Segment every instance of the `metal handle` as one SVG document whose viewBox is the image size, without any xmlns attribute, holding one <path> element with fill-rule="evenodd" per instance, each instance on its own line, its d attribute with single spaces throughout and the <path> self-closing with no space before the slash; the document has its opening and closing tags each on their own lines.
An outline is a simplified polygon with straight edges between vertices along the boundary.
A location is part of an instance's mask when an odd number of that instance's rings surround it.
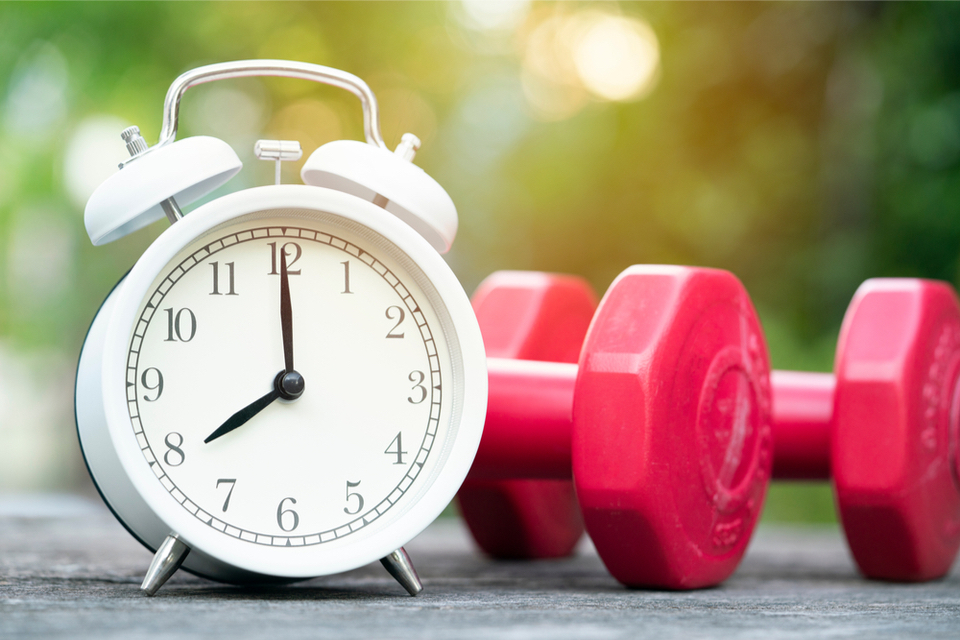
<svg viewBox="0 0 960 640">
<path fill-rule="evenodd" d="M 377 100 L 367 84 L 357 76 L 337 69 L 309 63 L 280 60 L 245 60 L 207 65 L 183 73 L 171 84 L 165 99 L 162 129 L 157 147 L 173 142 L 177 133 L 180 100 L 187 89 L 197 85 L 220 80 L 245 77 L 285 77 L 309 80 L 341 88 L 350 92 L 359 98 L 363 112 L 365 137 L 368 144 L 388 149 L 383 139 L 379 126 Z"/>
</svg>

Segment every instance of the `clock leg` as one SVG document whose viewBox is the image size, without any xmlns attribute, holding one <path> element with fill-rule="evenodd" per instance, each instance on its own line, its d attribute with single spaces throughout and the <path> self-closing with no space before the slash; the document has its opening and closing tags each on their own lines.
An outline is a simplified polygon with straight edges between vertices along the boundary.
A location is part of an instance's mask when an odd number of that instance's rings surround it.
<svg viewBox="0 0 960 640">
<path fill-rule="evenodd" d="M 159 589 L 177 570 L 190 552 L 190 548 L 178 538 L 175 533 L 167 536 L 157 551 L 152 561 L 140 589 L 148 596 L 153 596 Z"/>
<path fill-rule="evenodd" d="M 422 591 L 423 587 L 418 575 L 406 551 L 402 547 L 389 555 L 381 559 L 381 562 L 386 569 L 407 591 L 412 596 L 416 596 Z"/>
</svg>

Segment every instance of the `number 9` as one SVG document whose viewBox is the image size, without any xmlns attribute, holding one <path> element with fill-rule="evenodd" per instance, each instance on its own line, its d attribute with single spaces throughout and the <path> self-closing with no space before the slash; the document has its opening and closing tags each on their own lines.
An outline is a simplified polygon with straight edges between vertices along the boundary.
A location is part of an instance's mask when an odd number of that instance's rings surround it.
<svg viewBox="0 0 960 640">
<path fill-rule="evenodd" d="M 163 392 L 163 385 L 164 387 L 163 377 L 160 371 L 156 368 L 151 367 L 143 371 L 141 378 L 141 384 L 146 390 L 151 391 L 156 390 L 156 396 L 152 398 L 148 397 L 148 395 L 144 395 L 143 399 L 148 402 L 153 402 L 159 399 Z M 156 384 L 151 385 L 148 381 L 148 374 L 152 371 L 156 373 Z"/>
</svg>

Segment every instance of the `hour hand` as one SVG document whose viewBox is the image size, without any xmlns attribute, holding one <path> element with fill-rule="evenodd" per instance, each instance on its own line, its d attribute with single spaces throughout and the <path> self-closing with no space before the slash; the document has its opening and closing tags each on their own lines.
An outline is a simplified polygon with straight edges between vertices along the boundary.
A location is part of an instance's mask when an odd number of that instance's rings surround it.
<svg viewBox="0 0 960 640">
<path fill-rule="evenodd" d="M 203 442 L 208 443 L 240 427 L 281 396 L 279 389 L 275 386 L 273 390 L 236 412 L 232 415 L 212 433 Z"/>
<path fill-rule="evenodd" d="M 277 399 L 282 398 L 293 401 L 302 395 L 304 387 L 304 381 L 301 375 L 295 371 L 282 371 L 277 374 L 274 381 L 273 390 L 236 412 L 205 439 L 203 443 L 208 443 L 234 430 L 243 425 Z"/>
</svg>

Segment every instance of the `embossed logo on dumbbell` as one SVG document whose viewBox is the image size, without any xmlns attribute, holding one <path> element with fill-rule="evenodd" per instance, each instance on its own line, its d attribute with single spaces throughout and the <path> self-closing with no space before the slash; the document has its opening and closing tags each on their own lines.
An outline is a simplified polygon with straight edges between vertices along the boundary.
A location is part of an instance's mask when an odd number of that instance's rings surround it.
<svg viewBox="0 0 960 640">
<path fill-rule="evenodd" d="M 770 468 L 772 440 L 767 407 L 758 412 L 757 405 L 767 402 L 768 394 L 760 385 L 766 383 L 769 371 L 762 357 L 758 357 L 759 339 L 755 333 L 749 331 L 741 347 L 728 346 L 714 356 L 700 392 L 696 426 L 700 445 L 699 458 L 705 491 L 716 507 L 712 539 L 713 553 L 724 553 L 737 544 L 745 531 L 744 518 L 750 519 L 760 504 Z"/>
<path fill-rule="evenodd" d="M 923 416 L 925 425 L 920 435 L 921 442 L 928 451 L 935 452 L 941 439 L 948 441 L 952 427 L 949 414 L 955 392 L 954 385 L 950 385 L 950 377 L 956 378 L 957 374 L 956 368 L 960 357 L 960 324 L 953 322 L 947 322 L 941 328 L 935 342 L 935 346 L 932 350 L 932 361 L 928 369 L 922 393 L 923 403 Z M 945 434 L 940 434 L 942 422 L 946 422 Z"/>
</svg>

